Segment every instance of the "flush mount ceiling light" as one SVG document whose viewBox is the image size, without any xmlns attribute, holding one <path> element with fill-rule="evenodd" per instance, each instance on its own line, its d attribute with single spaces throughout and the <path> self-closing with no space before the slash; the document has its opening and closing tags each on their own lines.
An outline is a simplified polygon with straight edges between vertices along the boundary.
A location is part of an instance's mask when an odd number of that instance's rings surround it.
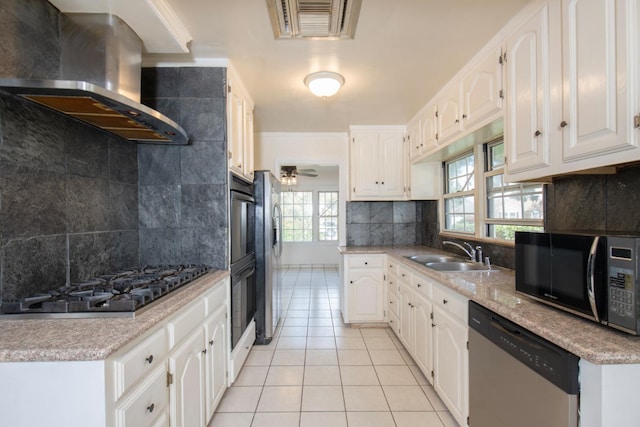
<svg viewBox="0 0 640 427">
<path fill-rule="evenodd" d="M 314 95 L 325 98 L 336 94 L 343 84 L 344 84 L 345 80 L 343 76 L 334 72 L 321 71 L 310 74 L 304 78 L 304 83 Z"/>
</svg>

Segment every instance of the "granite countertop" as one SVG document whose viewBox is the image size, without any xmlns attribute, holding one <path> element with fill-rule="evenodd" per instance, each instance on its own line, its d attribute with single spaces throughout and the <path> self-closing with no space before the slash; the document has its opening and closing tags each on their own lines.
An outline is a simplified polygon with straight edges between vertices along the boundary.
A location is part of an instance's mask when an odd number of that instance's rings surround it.
<svg viewBox="0 0 640 427">
<path fill-rule="evenodd" d="M 515 292 L 515 275 L 513 270 L 496 267 L 492 271 L 464 272 L 439 272 L 405 258 L 406 255 L 425 254 L 442 254 L 447 252 L 421 246 L 414 247 L 339 247 L 340 254 L 385 254 L 393 256 L 395 260 L 457 291 L 472 300 L 556 344 L 583 359 L 595 364 L 640 364 L 640 337 L 629 335 L 548 306 Z"/>
<path fill-rule="evenodd" d="M 55 361 L 84 361 L 105 359 L 131 341 L 140 336 L 205 292 L 230 274 L 228 270 L 212 271 L 161 299 L 157 303 L 133 318 L 56 319 L 0 319 L 0 362 Z"/>
</svg>

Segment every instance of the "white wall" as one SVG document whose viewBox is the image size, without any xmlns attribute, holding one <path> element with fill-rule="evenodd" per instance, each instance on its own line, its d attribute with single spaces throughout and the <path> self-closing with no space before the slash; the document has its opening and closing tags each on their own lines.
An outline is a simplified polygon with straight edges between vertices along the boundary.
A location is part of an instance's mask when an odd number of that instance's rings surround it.
<svg viewBox="0 0 640 427">
<path fill-rule="evenodd" d="M 257 133 L 255 144 L 255 170 L 265 169 L 273 171 L 275 175 L 279 175 L 280 165 L 293 165 L 304 167 L 309 165 L 332 166 L 338 166 L 339 214 L 339 239 L 338 244 L 288 244 L 283 247 L 283 264 L 338 264 L 339 258 L 337 247 L 346 245 L 346 200 L 348 181 L 348 137 L 346 133 Z"/>
</svg>

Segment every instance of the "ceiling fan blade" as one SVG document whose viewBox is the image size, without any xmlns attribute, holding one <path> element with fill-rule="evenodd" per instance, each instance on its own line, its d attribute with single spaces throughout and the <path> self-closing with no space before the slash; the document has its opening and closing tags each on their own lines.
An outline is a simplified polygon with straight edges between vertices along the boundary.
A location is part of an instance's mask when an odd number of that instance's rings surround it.
<svg viewBox="0 0 640 427">
<path fill-rule="evenodd" d="M 315 177 L 319 176 L 317 174 L 309 173 L 298 172 L 297 175 L 300 176 L 311 177 Z"/>
<path fill-rule="evenodd" d="M 296 169 L 297 173 L 315 173 L 317 172 L 316 169 L 309 168 L 307 169 Z"/>
</svg>

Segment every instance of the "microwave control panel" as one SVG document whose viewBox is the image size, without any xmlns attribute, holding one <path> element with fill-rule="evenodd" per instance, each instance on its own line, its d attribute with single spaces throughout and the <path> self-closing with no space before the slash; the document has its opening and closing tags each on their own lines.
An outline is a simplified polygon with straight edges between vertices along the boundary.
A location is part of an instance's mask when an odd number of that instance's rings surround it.
<svg viewBox="0 0 640 427">
<path fill-rule="evenodd" d="M 637 239 L 617 239 L 614 243 L 610 237 L 608 256 L 608 287 L 609 291 L 608 318 L 609 325 L 621 329 L 638 334 L 638 297 L 637 293 L 638 285 L 638 277 L 636 265 Z"/>
</svg>

